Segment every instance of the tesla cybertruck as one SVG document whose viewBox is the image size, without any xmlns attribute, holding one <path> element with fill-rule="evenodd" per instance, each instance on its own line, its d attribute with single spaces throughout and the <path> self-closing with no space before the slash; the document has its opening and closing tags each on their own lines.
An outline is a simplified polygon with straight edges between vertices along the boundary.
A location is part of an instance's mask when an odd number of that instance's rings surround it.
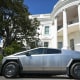
<svg viewBox="0 0 80 80">
<path fill-rule="evenodd" d="M 2 61 L 2 66 L 1 71 L 3 76 L 8 78 L 17 77 L 15 76 L 20 75 L 24 73 L 31 73 L 36 74 L 34 73 L 40 74 L 44 74 L 57 75 L 66 74 L 70 77 L 76 78 L 80 79 L 80 52 L 76 51 L 66 50 L 60 49 L 62 50 L 50 48 L 35 48 L 33 49 L 32 49 L 25 51 L 20 52 L 4 57 Z"/>
</svg>

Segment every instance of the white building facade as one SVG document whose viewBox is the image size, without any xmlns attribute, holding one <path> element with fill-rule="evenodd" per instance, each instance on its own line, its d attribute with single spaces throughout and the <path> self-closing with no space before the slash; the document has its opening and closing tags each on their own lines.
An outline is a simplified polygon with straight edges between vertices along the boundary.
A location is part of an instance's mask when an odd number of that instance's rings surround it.
<svg viewBox="0 0 80 80">
<path fill-rule="evenodd" d="M 53 38 L 54 34 L 53 33 L 53 28 L 54 30 L 52 23 L 51 14 L 41 14 L 37 15 L 31 15 L 30 18 L 33 18 L 31 19 L 36 18 L 40 21 L 40 27 L 39 25 L 37 32 L 38 30 L 40 42 L 41 46 L 48 47 L 53 47 Z"/>
<path fill-rule="evenodd" d="M 51 13 L 49 14 L 45 14 L 33 15 L 29 16 L 32 18 L 36 18 L 40 21 L 40 25 L 38 31 L 40 33 L 39 37 L 41 41 L 42 45 L 42 46 L 46 47 L 57 48 L 70 49 L 78 51 L 80 51 L 80 0 L 59 0 L 55 6 L 54 7 Z"/>
<path fill-rule="evenodd" d="M 28 16 L 33 19 L 33 18 L 37 18 L 40 22 L 40 25 L 37 31 L 38 31 L 40 35 L 39 36 L 41 46 L 45 47 L 65 49 L 69 49 L 73 50 L 80 51 L 80 0 L 59 0 L 54 7 L 51 13 L 49 14 L 44 14 L 32 15 Z M 3 47 L 3 41 L 4 40 L 0 39 L 0 47 Z M 24 39 L 24 42 L 23 42 L 26 47 L 26 43 Z"/>
</svg>

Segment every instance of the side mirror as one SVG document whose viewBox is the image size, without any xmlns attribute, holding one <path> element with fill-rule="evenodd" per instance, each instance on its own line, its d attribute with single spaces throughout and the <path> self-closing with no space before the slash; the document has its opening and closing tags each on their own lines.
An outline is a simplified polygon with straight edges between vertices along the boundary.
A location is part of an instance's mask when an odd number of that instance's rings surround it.
<svg viewBox="0 0 80 80">
<path fill-rule="evenodd" d="M 27 56 L 31 56 L 31 55 L 28 51 L 26 54 Z"/>
</svg>

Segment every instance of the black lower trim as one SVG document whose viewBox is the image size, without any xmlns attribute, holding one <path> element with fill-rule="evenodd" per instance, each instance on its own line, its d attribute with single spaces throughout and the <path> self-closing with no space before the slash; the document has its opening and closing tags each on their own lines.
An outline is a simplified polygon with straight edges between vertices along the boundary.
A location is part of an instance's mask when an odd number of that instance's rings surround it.
<svg viewBox="0 0 80 80">
<path fill-rule="evenodd" d="M 59 75 L 63 75 L 67 73 L 64 71 L 23 71 L 20 73 L 25 74 L 48 74 Z"/>
</svg>

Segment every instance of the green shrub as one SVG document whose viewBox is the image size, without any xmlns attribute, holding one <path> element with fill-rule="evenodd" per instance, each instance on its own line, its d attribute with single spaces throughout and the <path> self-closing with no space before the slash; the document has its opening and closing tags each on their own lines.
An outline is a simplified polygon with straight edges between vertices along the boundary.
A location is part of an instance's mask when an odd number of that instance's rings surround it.
<svg viewBox="0 0 80 80">
<path fill-rule="evenodd" d="M 12 43 L 12 44 L 4 48 L 4 52 L 6 55 L 10 55 L 17 52 L 21 51 L 21 44 L 20 44 L 15 41 L 13 42 Z"/>
<path fill-rule="evenodd" d="M 14 48 L 9 46 L 5 48 L 4 49 L 4 53 L 8 55 L 15 53 L 14 52 Z"/>
<path fill-rule="evenodd" d="M 21 44 L 20 44 L 15 41 L 11 44 L 11 47 L 15 48 L 14 49 L 14 53 L 17 52 L 19 52 L 21 49 Z"/>
<path fill-rule="evenodd" d="M 0 64 L 2 60 L 3 59 L 3 55 L 0 55 Z"/>
</svg>

